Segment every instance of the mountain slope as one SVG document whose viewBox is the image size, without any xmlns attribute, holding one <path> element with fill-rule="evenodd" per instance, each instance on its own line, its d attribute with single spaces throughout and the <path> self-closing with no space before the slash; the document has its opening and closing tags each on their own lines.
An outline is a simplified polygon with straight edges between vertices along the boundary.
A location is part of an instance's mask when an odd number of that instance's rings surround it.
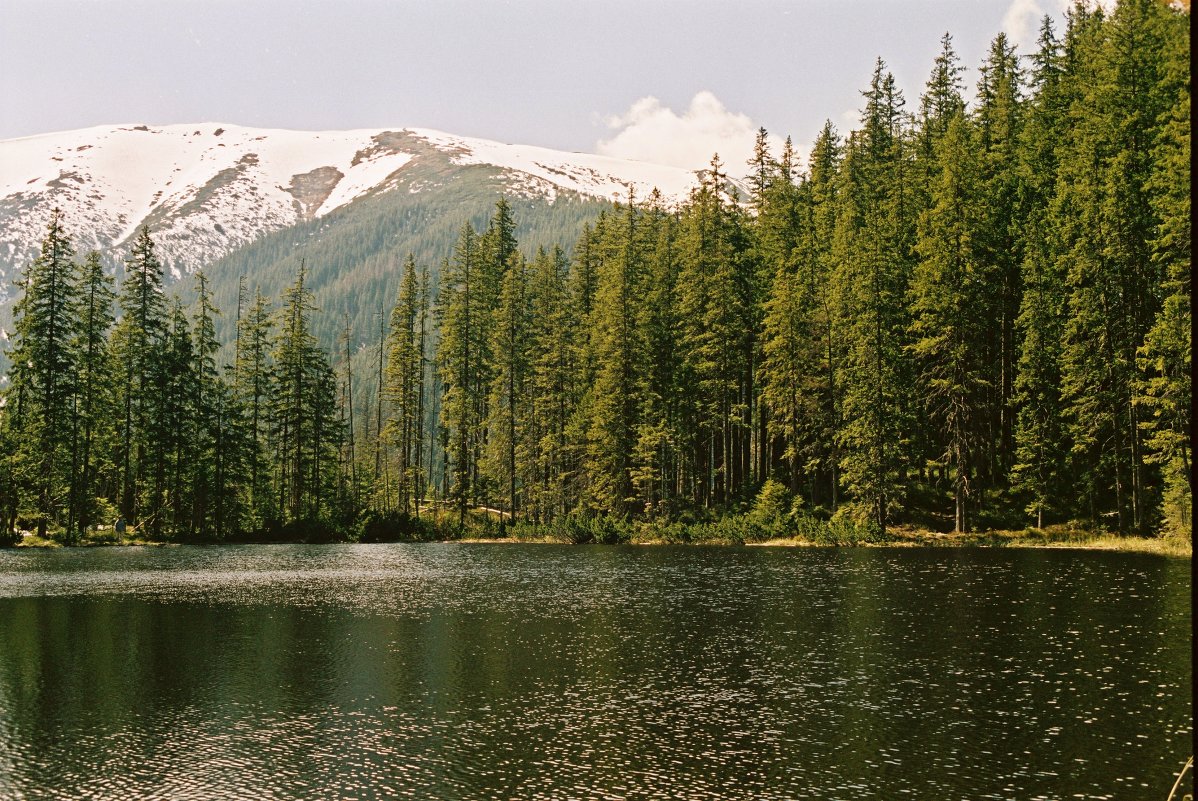
<svg viewBox="0 0 1198 801">
<path fill-rule="evenodd" d="M 463 224 L 470 223 L 477 231 L 485 228 L 500 197 L 508 198 L 521 251 L 531 256 L 539 246 L 572 248 L 585 224 L 593 221 L 610 203 L 573 192 L 560 191 L 552 204 L 542 198 L 513 196 L 501 170 L 489 165 L 476 165 L 437 177 L 438 187 L 417 194 L 401 191 L 373 194 L 314 219 L 268 234 L 204 268 L 216 303 L 225 313 L 217 326 L 223 340 L 229 341 L 237 306 L 237 290 L 242 276 L 251 295 L 255 289 L 276 300 L 291 283 L 302 260 L 306 266 L 306 281 L 320 311 L 313 318 L 314 330 L 327 347 L 332 347 L 348 317 L 358 343 L 376 342 L 379 310 L 390 311 L 399 287 L 403 260 L 412 253 L 418 265 L 429 267 L 436 288 L 442 259 L 451 256 Z M 435 180 L 427 165 L 415 165 L 409 175 L 415 180 Z M 191 281 L 182 283 L 185 298 L 190 298 Z"/>
<path fill-rule="evenodd" d="M 657 186 L 669 200 L 680 198 L 695 181 L 694 173 L 676 168 L 476 139 L 422 129 L 299 132 L 207 123 L 164 126 L 107 126 L 0 141 L 0 304 L 8 299 L 14 277 L 34 257 L 52 209 L 61 208 L 64 224 L 80 252 L 96 248 L 115 264 L 140 225 L 150 226 L 169 272 L 177 279 L 271 233 L 307 221 L 317 220 L 362 199 L 389 192 L 433 193 L 457 172 L 486 165 L 500 176 L 504 194 L 553 202 L 562 194 L 607 199 L 625 194 L 630 184 L 641 198 Z"/>
</svg>

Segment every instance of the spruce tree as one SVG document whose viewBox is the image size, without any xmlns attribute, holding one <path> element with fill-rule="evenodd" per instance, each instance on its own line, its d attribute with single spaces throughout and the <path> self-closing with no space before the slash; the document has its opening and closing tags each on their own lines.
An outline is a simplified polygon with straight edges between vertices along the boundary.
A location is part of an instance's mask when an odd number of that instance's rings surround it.
<svg viewBox="0 0 1198 801">
<path fill-rule="evenodd" d="M 483 346 L 485 309 L 480 302 L 480 258 L 477 234 L 467 222 L 462 228 L 455 250 L 454 259 L 443 266 L 437 311 L 440 333 L 437 355 L 442 386 L 441 419 L 449 438 L 447 457 L 452 468 L 450 492 L 458 507 L 459 524 L 464 526 L 466 511 L 476 498 L 477 463 L 483 423 L 477 398 L 484 375 L 482 360 L 486 356 Z"/>
<path fill-rule="evenodd" d="M 729 194 L 717 156 L 683 210 L 679 226 L 679 310 L 682 334 L 683 370 L 693 395 L 690 445 L 699 478 L 699 501 L 705 505 L 728 505 L 751 478 L 752 400 L 754 393 L 752 367 L 760 323 L 756 266 L 749 251 L 743 214 Z"/>
<path fill-rule="evenodd" d="M 160 410 L 165 374 L 162 362 L 168 325 L 166 301 L 162 283 L 162 269 L 147 227 L 142 226 L 126 263 L 126 271 L 119 298 L 120 315 L 112 340 L 119 389 L 118 404 L 121 417 L 118 462 L 120 474 L 119 507 L 122 515 L 134 525 L 143 517 L 150 520 L 155 530 L 158 525 L 158 506 L 146 507 L 141 500 L 152 466 L 163 462 L 162 441 L 158 436 L 166 426 Z"/>
<path fill-rule="evenodd" d="M 421 378 L 423 367 L 420 336 L 422 294 L 421 279 L 413 256 L 409 255 L 405 265 L 400 290 L 390 319 L 390 338 L 385 377 L 386 395 L 391 407 L 385 433 L 398 455 L 397 473 L 399 484 L 399 509 L 406 514 L 411 513 L 420 466 L 417 453 L 420 438 Z"/>
<path fill-rule="evenodd" d="M 1020 272 L 1025 228 L 1021 206 L 1020 131 L 1023 123 L 1022 76 L 1014 48 L 1002 33 L 993 42 L 980 72 L 976 121 L 976 148 L 980 151 L 979 182 L 973 200 L 981 212 L 975 228 L 975 247 L 985 268 L 981 279 L 988 288 L 986 308 L 979 306 L 975 313 L 991 322 L 985 345 L 987 396 L 978 400 L 986 407 L 978 412 L 984 452 L 979 467 L 986 486 L 1000 486 L 1008 476 L 1014 453 L 1015 414 L 1013 401 L 1016 363 L 1016 326 L 1022 291 Z"/>
<path fill-rule="evenodd" d="M 1160 23 L 1163 14 L 1174 13 L 1152 0 L 1131 0 L 1119 4 L 1109 20 L 1075 11 L 1067 43 L 1080 64 L 1071 77 L 1080 90 L 1079 100 L 1071 107 L 1054 205 L 1056 226 L 1062 232 L 1063 258 L 1071 313 L 1066 327 L 1063 366 L 1067 426 L 1072 438 L 1075 467 L 1092 520 L 1111 512 L 1115 528 L 1124 532 L 1144 532 L 1155 516 L 1147 467 L 1141 406 L 1135 401 L 1136 355 L 1159 310 L 1160 264 L 1150 257 L 1157 223 L 1151 202 L 1151 145 L 1156 124 L 1171 102 L 1160 89 L 1163 51 Z"/>
<path fill-rule="evenodd" d="M 1070 449 L 1064 428 L 1061 389 L 1061 348 L 1067 312 L 1064 276 L 1057 255 L 1056 234 L 1049 226 L 1049 204 L 1056 191 L 1057 143 L 1062 136 L 1069 96 L 1062 84 L 1062 49 L 1054 34 L 1050 17 L 1043 18 L 1037 51 L 1032 60 L 1031 87 L 1033 96 L 1021 134 L 1019 153 L 1019 203 L 1023 225 L 1021 277 L 1022 295 L 1016 330 L 1020 344 L 1014 387 L 1014 401 L 1017 409 L 1014 458 L 1011 474 L 1012 487 L 1026 499 L 1025 511 L 1035 516 L 1036 527 L 1043 527 L 1046 513 L 1059 515 L 1069 510 L 1069 475 L 1065 461 Z"/>
<path fill-rule="evenodd" d="M 765 306 L 765 336 L 762 375 L 766 402 L 770 410 L 770 431 L 780 444 L 782 458 L 792 491 L 798 489 L 804 473 L 805 431 L 812 405 L 810 361 L 812 350 L 812 331 L 804 279 L 784 264 L 778 269 Z"/>
<path fill-rule="evenodd" d="M 218 372 L 216 358 L 220 345 L 216 337 L 215 318 L 220 314 L 213 304 L 206 276 L 202 270 L 195 274 L 197 296 L 192 341 L 193 361 L 192 371 L 195 385 L 195 446 L 193 503 L 191 526 L 197 535 L 206 539 L 224 537 L 232 518 L 235 494 L 232 484 L 227 453 L 229 449 L 228 430 L 229 389 Z"/>
<path fill-rule="evenodd" d="M 346 434 L 343 443 L 343 454 L 339 456 L 338 491 L 342 510 L 349 519 L 355 519 L 360 509 L 360 487 L 356 446 L 354 414 L 355 407 L 353 381 L 353 349 L 354 339 L 352 325 L 348 314 L 345 314 L 342 332 L 344 380 L 341 384 L 341 396 L 339 405 L 340 423 Z"/>
<path fill-rule="evenodd" d="M 952 120 L 965 110 L 962 95 L 964 85 L 959 75 L 965 70 L 953 48 L 951 35 L 947 32 L 942 36 L 940 51 L 935 60 L 932 73 L 920 98 L 919 127 L 920 158 L 930 164 L 937 162 L 933 151 L 938 139 L 946 133 Z"/>
<path fill-rule="evenodd" d="M 426 417 L 426 403 L 429 387 L 428 372 L 429 374 L 428 343 L 432 334 L 429 330 L 429 316 L 431 301 L 431 288 L 428 267 L 424 266 L 421 271 L 420 294 L 417 317 L 417 357 L 418 365 L 415 390 L 417 408 L 414 421 L 414 433 L 413 486 L 416 494 L 414 506 L 415 514 L 419 518 L 421 506 L 432 480 L 432 468 L 424 469 Z M 427 449 L 431 459 L 433 449 L 431 443 Z M 431 425 L 427 428 L 431 431 L 435 426 Z M 432 394 L 436 394 L 434 386 Z"/>
<path fill-rule="evenodd" d="M 578 309 L 570 302 L 568 257 L 559 246 L 550 253 L 540 249 L 533 263 L 529 289 L 530 301 L 529 332 L 530 354 L 530 457 L 535 467 L 533 485 L 526 494 L 532 517 L 544 520 L 562 516 L 577 504 L 572 480 L 577 469 L 577 462 L 568 437 L 569 427 L 578 405 L 581 389 L 576 344 L 580 323 Z"/>
<path fill-rule="evenodd" d="M 841 172 L 836 231 L 831 257 L 834 264 L 833 304 L 844 351 L 836 379 L 841 396 L 841 425 L 837 436 L 844 485 L 853 495 L 857 519 L 884 532 L 895 510 L 900 509 L 907 459 L 904 446 L 910 436 L 912 409 L 910 366 L 904 356 L 908 323 L 905 301 L 910 272 L 911 205 L 908 157 L 905 145 L 906 123 L 901 95 L 879 59 L 866 98 L 861 130 L 850 136 Z"/>
<path fill-rule="evenodd" d="M 79 484 L 77 379 L 80 294 L 78 267 L 73 260 L 74 250 L 60 222 L 57 208 L 53 213 L 38 256 L 29 267 L 22 282 L 23 294 L 14 307 L 14 346 L 10 357 L 13 365 L 6 399 L 15 441 L 21 452 L 12 464 L 13 491 L 27 487 L 29 513 L 37 519 L 38 535 L 45 537 L 50 526 L 67 525 L 69 537 L 76 534 L 71 515 L 75 510 Z"/>
<path fill-rule="evenodd" d="M 985 361 L 985 341 L 989 326 L 983 305 L 990 286 L 985 279 L 986 265 L 977 242 L 978 213 L 974 203 L 981 177 L 971 129 L 959 111 L 935 145 L 935 155 L 941 166 L 930 189 L 931 206 L 921 215 L 917 249 L 920 259 L 915 268 L 910 290 L 913 340 L 910 345 L 919 379 L 917 394 L 923 398 L 935 431 L 936 443 L 942 463 L 951 471 L 954 502 L 954 531 L 968 530 L 967 502 L 974 493 L 983 443 L 979 422 L 989 384 Z"/>
<path fill-rule="evenodd" d="M 80 288 L 79 325 L 77 336 L 78 374 L 76 410 L 78 417 L 78 490 L 75 494 L 75 509 L 72 514 L 78 535 L 99 522 L 99 501 L 115 494 L 112 458 L 116 428 L 116 414 L 114 372 L 108 338 L 114 321 L 112 278 L 105 273 L 98 252 L 91 251 L 83 266 Z"/>
<path fill-rule="evenodd" d="M 1160 19 L 1164 41 L 1164 59 L 1160 86 L 1164 100 L 1172 101 L 1158 121 L 1152 152 L 1152 172 L 1146 184 L 1155 216 L 1159 221 L 1152 244 L 1154 260 L 1163 279 L 1161 307 L 1137 354 L 1139 373 L 1137 400 L 1145 409 L 1141 424 L 1146 434 L 1147 460 L 1162 472 L 1164 529 L 1189 537 L 1192 527 L 1192 354 L 1191 281 L 1192 265 L 1190 181 L 1191 175 L 1189 31 L 1186 16 L 1174 10 Z"/>
<path fill-rule="evenodd" d="M 826 123 L 812 149 L 809 173 L 795 185 L 785 156 L 767 193 L 767 204 L 757 221 L 765 260 L 774 270 L 764 306 L 764 352 L 760 372 L 769 413 L 770 465 L 780 476 L 785 474 L 792 493 L 805 489 L 811 503 L 825 503 L 834 510 L 838 502 L 836 365 L 840 362 L 829 290 L 830 250 L 834 231 L 836 174 L 840 163 L 840 141 L 831 123 Z"/>
<path fill-rule="evenodd" d="M 278 330 L 273 342 L 272 359 L 274 364 L 271 401 L 271 423 L 276 455 L 275 487 L 278 506 L 285 521 L 326 522 L 334 511 L 334 497 L 338 479 L 337 456 L 341 443 L 341 429 L 337 419 L 336 380 L 325 354 L 320 349 L 311 331 L 311 315 L 315 308 L 311 292 L 305 285 L 306 271 L 301 263 L 295 282 L 284 294 Z"/>
<path fill-rule="evenodd" d="M 513 525 L 521 507 L 518 486 L 523 483 L 518 457 L 527 458 L 528 450 L 525 434 L 530 426 L 527 388 L 530 366 L 528 333 L 529 325 L 528 271 L 525 261 L 519 253 L 512 252 L 503 280 L 497 305 L 491 324 L 491 351 L 494 359 L 489 397 L 487 430 L 489 436 L 485 458 L 484 470 L 501 495 L 508 512 L 508 522 Z"/>
<path fill-rule="evenodd" d="M 677 247 L 678 217 L 665 209 L 659 193 L 655 192 L 648 200 L 642 218 L 643 240 L 646 246 L 645 287 L 637 311 L 637 342 L 640 349 L 636 357 L 639 382 L 637 393 L 640 399 L 635 443 L 630 476 L 635 492 L 636 510 L 652 517 L 670 516 L 677 503 L 683 477 L 682 454 L 678 448 L 682 426 L 677 383 L 681 368 L 680 321 L 677 303 L 678 293 L 679 256 Z"/>
<path fill-rule="evenodd" d="M 239 465 L 245 479 L 244 487 L 239 494 L 238 505 L 245 510 L 245 525 L 250 531 L 260 528 L 268 518 L 277 517 L 280 511 L 270 490 L 271 472 L 267 461 L 270 402 L 272 375 L 269 360 L 271 349 L 272 308 L 260 290 L 255 290 L 255 299 L 238 322 L 233 384 L 232 408 L 236 426 L 235 464 Z"/>
<path fill-rule="evenodd" d="M 151 530 L 157 535 L 171 534 L 191 540 L 197 533 L 195 515 L 196 491 L 207 492 L 210 476 L 199 476 L 202 447 L 199 414 L 202 401 L 198 367 L 191 329 L 181 301 L 174 298 L 161 368 L 160 395 L 151 429 L 159 443 L 148 507 L 159 511 L 151 523 Z"/>
<path fill-rule="evenodd" d="M 645 263 L 639 229 L 641 214 L 631 195 L 627 204 L 617 207 L 595 231 L 599 252 L 594 303 L 588 322 L 590 333 L 586 361 L 594 365 L 595 376 L 582 405 L 586 420 L 584 478 L 582 504 L 588 512 L 608 512 L 622 516 L 630 511 L 632 502 L 631 459 L 635 444 L 638 405 L 637 358 L 639 348 L 636 312 L 644 282 Z"/>
</svg>

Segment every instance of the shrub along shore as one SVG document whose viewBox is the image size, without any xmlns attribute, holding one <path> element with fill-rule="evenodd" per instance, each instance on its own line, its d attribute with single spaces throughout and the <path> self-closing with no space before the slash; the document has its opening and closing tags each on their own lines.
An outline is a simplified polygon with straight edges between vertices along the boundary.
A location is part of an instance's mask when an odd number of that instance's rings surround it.
<svg viewBox="0 0 1198 801">
<path fill-rule="evenodd" d="M 92 530 L 72 544 L 61 537 L 42 537 L 27 531 L 16 547 L 113 546 L 156 546 L 174 544 L 413 543 L 426 542 L 635 545 L 711 545 L 765 547 L 869 547 L 1048 548 L 1101 550 L 1192 557 L 1192 541 L 1175 535 L 1148 537 L 1121 535 L 1077 523 L 1043 528 L 993 529 L 971 532 L 943 532 L 917 527 L 891 527 L 884 535 L 846 520 L 824 520 L 800 513 L 779 518 L 763 517 L 760 509 L 703 521 L 656 521 L 619 519 L 607 516 L 566 518 L 549 523 L 518 521 L 512 526 L 498 510 L 474 509 L 463 519 L 448 509 L 429 508 L 419 517 L 393 513 L 373 515 L 352 531 L 341 531 L 319 524 L 277 526 L 222 540 L 155 540 L 131 529 L 119 542 L 111 526 Z"/>
</svg>

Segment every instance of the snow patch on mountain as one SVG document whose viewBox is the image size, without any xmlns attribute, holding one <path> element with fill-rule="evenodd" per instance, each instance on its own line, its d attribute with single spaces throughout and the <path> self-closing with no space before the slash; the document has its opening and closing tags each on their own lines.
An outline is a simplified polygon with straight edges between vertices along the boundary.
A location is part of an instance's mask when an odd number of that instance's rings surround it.
<svg viewBox="0 0 1198 801">
<path fill-rule="evenodd" d="M 697 179 L 694 173 L 673 167 L 456 136 L 434 130 L 405 128 L 314 132 L 251 128 L 219 123 L 104 126 L 0 141 L 0 303 L 9 293 L 13 274 L 34 258 L 54 207 L 62 210 L 64 225 L 80 252 L 95 249 L 112 253 L 126 248 L 140 226 L 149 224 L 169 272 L 179 277 L 269 233 L 307 219 L 318 218 L 365 196 L 403 186 L 404 168 L 431 155 L 457 166 L 488 165 L 498 168 L 511 192 L 554 200 L 563 190 L 609 200 L 626 198 L 630 189 L 643 200 L 655 186 L 669 203 L 680 200 Z M 430 183 L 414 179 L 404 188 L 419 192 Z"/>
<path fill-rule="evenodd" d="M 538 179 L 551 186 L 611 200 L 627 198 L 630 187 L 641 200 L 656 187 L 668 202 L 679 201 L 696 182 L 695 173 L 675 167 L 625 160 L 590 154 L 562 152 L 540 147 L 504 144 L 486 140 L 456 136 L 426 129 L 410 129 L 414 133 L 432 144 L 451 151 L 456 164 L 490 164 Z"/>
</svg>

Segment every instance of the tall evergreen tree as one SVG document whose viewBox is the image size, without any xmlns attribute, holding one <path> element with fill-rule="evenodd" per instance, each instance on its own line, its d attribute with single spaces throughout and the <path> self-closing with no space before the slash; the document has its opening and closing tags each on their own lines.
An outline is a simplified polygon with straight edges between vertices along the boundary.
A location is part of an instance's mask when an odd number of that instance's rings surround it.
<svg viewBox="0 0 1198 801">
<path fill-rule="evenodd" d="M 1069 477 L 1066 462 L 1069 446 L 1063 424 L 1061 388 L 1061 348 L 1066 317 L 1065 279 L 1057 255 L 1056 235 L 1049 225 L 1049 202 L 1056 193 L 1057 143 L 1062 136 L 1068 102 L 1067 87 L 1063 86 L 1062 49 L 1053 32 L 1051 18 L 1044 17 L 1030 80 L 1033 96 L 1021 134 L 1019 180 L 1021 219 L 1023 224 L 1021 282 L 1023 290 L 1016 329 L 1020 344 L 1014 388 L 1017 410 L 1014 459 L 1011 475 L 1012 486 L 1028 500 L 1024 511 L 1034 515 L 1038 528 L 1044 525 L 1045 513 L 1060 514 L 1068 511 Z"/>
<path fill-rule="evenodd" d="M 334 510 L 334 493 L 338 477 L 336 467 L 341 440 L 336 411 L 336 381 L 326 356 L 319 348 L 311 331 L 310 317 L 315 308 L 311 292 L 305 285 L 306 272 L 302 264 L 294 283 L 284 294 L 279 327 L 273 346 L 274 380 L 272 384 L 271 419 L 277 458 L 276 489 L 279 507 L 286 521 L 326 521 Z"/>
<path fill-rule="evenodd" d="M 115 416 L 114 375 L 108 338 L 114 321 L 112 279 L 104 271 L 98 251 L 92 251 L 87 255 L 81 278 L 77 341 L 78 371 L 76 410 L 77 416 L 78 479 L 72 515 L 78 535 L 99 521 L 99 499 L 115 495 L 112 459 L 116 420 Z"/>
<path fill-rule="evenodd" d="M 1150 257 L 1157 222 L 1150 203 L 1151 151 L 1155 124 L 1170 103 L 1159 88 L 1163 54 L 1160 19 L 1169 10 L 1153 0 L 1130 0 L 1119 4 L 1108 22 L 1096 11 L 1092 20 L 1075 11 L 1068 44 L 1077 49 L 1080 65 L 1072 78 L 1081 89 L 1079 101 L 1072 105 L 1060 170 L 1055 208 L 1057 227 L 1062 231 L 1070 309 L 1063 361 L 1066 413 L 1076 465 L 1092 519 L 1111 512 L 1118 530 L 1146 532 L 1154 502 L 1148 486 L 1141 409 L 1135 400 L 1136 354 L 1160 307 L 1160 265 Z"/>
<path fill-rule="evenodd" d="M 168 318 L 162 282 L 162 269 L 147 227 L 142 226 L 126 264 L 126 275 L 121 287 L 119 302 L 121 316 L 113 333 L 113 348 L 119 385 L 118 402 L 122 418 L 118 445 L 120 478 L 119 507 L 122 515 L 132 523 L 146 517 L 157 532 L 158 506 L 145 507 L 140 500 L 152 465 L 162 463 L 164 441 L 155 435 L 162 433 L 167 423 L 162 418 L 160 404 L 165 377 L 162 361 L 168 325 Z"/>
<path fill-rule="evenodd" d="M 677 383 L 681 367 L 680 322 L 677 305 L 679 262 L 677 244 L 678 226 L 676 216 L 664 209 L 660 194 L 655 192 L 648 200 L 642 214 L 641 237 L 646 249 L 644 283 L 641 301 L 635 308 L 638 352 L 636 356 L 638 383 L 637 429 L 630 474 L 634 492 L 636 510 L 652 516 L 666 515 L 675 506 L 684 472 L 678 445 L 682 424 Z"/>
<path fill-rule="evenodd" d="M 237 336 L 230 419 L 235 421 L 236 444 L 233 456 L 245 479 L 238 505 L 245 510 L 245 526 L 251 530 L 261 527 L 268 518 L 274 518 L 280 513 L 270 489 L 270 469 L 267 461 L 270 399 L 272 378 L 270 365 L 272 309 L 260 290 L 256 290 L 254 301 L 238 321 Z"/>
<path fill-rule="evenodd" d="M 199 537 L 207 539 L 224 537 L 234 515 L 235 492 L 229 467 L 229 389 L 217 370 L 216 357 L 220 347 L 216 334 L 215 319 L 220 313 L 213 304 L 206 276 L 202 270 L 195 274 L 197 295 L 192 342 L 193 359 L 195 426 L 195 446 L 193 502 L 190 527 Z"/>
<path fill-rule="evenodd" d="M 586 417 L 585 444 L 585 479 L 582 503 L 590 512 L 606 511 L 623 516 L 630 511 L 632 497 L 631 458 L 635 445 L 638 403 L 637 364 L 636 357 L 639 351 L 636 309 L 644 283 L 645 264 L 639 228 L 641 213 L 630 196 L 628 202 L 605 219 L 595 233 L 600 251 L 594 304 L 588 322 L 590 337 L 588 344 L 589 357 L 583 361 L 594 364 L 595 376 L 583 404 Z"/>
<path fill-rule="evenodd" d="M 859 518 L 884 532 L 894 510 L 900 508 L 906 459 L 904 444 L 910 435 L 912 408 L 910 367 L 904 356 L 908 323 L 905 300 L 910 271 L 911 203 L 902 95 L 879 59 L 868 91 L 861 129 L 850 137 L 842 167 L 835 239 L 831 256 L 834 263 L 833 290 L 838 329 L 844 342 L 843 362 L 838 367 L 842 420 L 838 436 L 842 475 L 847 489 L 853 494 Z"/>
<path fill-rule="evenodd" d="M 491 325 L 493 362 L 487 429 L 489 438 L 484 467 L 507 507 L 509 523 L 513 523 L 521 508 L 518 486 L 522 477 L 517 458 L 527 459 L 528 449 L 525 434 L 530 425 L 526 397 L 529 369 L 529 309 L 527 265 L 519 253 L 513 252 L 502 282 L 500 294 Z"/>
<path fill-rule="evenodd" d="M 426 471 L 424 467 L 426 416 L 426 402 L 429 386 L 428 375 L 429 371 L 428 342 L 430 338 L 429 317 L 431 298 L 431 288 L 428 267 L 424 266 L 421 271 L 420 294 L 417 316 L 417 355 L 418 367 L 415 386 L 416 404 L 413 437 L 414 441 L 413 486 L 416 495 L 414 506 L 416 516 L 419 517 L 421 506 L 432 479 L 433 472 L 431 466 Z M 430 441 L 428 449 L 431 458 L 433 449 Z M 426 427 L 431 431 L 436 427 L 430 425 Z M 435 385 L 432 393 L 436 395 Z"/>
<path fill-rule="evenodd" d="M 443 266 L 437 311 L 441 334 L 438 349 L 438 359 L 443 390 L 441 419 L 451 441 L 447 456 L 452 466 L 453 479 L 450 491 L 458 507 L 460 525 L 464 525 L 467 508 L 476 500 L 476 481 L 483 420 L 479 413 L 483 408 L 477 398 L 485 378 L 484 322 L 487 312 L 480 299 L 481 272 L 478 236 L 467 222 L 462 228 L 455 250 L 454 259 Z"/>
<path fill-rule="evenodd" d="M 931 189 L 931 205 L 920 218 L 918 252 L 921 258 L 915 268 L 910 291 L 913 340 L 911 344 L 919 380 L 918 393 L 926 403 L 943 462 L 952 473 L 955 531 L 967 530 L 967 501 L 974 491 L 983 441 L 978 420 L 988 386 L 984 355 L 988 319 L 980 314 L 988 287 L 976 237 L 979 224 L 974 199 L 979 189 L 980 173 L 970 129 L 962 113 L 958 112 L 936 144 L 935 153 L 941 167 Z"/>
<path fill-rule="evenodd" d="M 199 415 L 201 400 L 199 373 L 191 329 L 180 299 L 174 298 L 160 373 L 159 397 L 152 429 L 159 446 L 155 450 L 154 484 L 149 488 L 149 508 L 159 510 L 151 522 L 151 529 L 157 535 L 170 533 L 190 539 L 196 535 L 194 512 L 196 490 L 206 491 L 210 476 L 199 476 L 202 449 Z"/>
<path fill-rule="evenodd" d="M 812 149 L 809 172 L 797 186 L 792 181 L 785 157 L 768 192 L 766 208 L 757 220 L 766 237 L 766 260 L 772 263 L 774 272 L 764 311 L 764 353 L 761 371 L 765 400 L 770 410 L 769 430 L 773 439 L 771 465 L 787 474 L 792 493 L 805 487 L 812 503 L 825 503 L 834 510 L 838 501 L 838 473 L 836 441 L 838 405 L 835 376 L 839 355 L 830 298 L 830 250 L 834 233 L 836 177 L 840 162 L 840 141 L 831 122 L 826 123 Z"/>
<path fill-rule="evenodd" d="M 1014 453 L 1015 416 L 1013 398 L 1017 357 L 1016 326 L 1022 291 L 1020 271 L 1024 237 L 1020 164 L 1021 128 L 1023 124 L 1022 76 L 1014 48 L 1002 33 L 993 42 L 981 68 L 976 115 L 977 148 L 981 153 L 978 187 L 972 199 L 981 212 L 974 228 L 974 245 L 985 268 L 981 279 L 989 289 L 985 297 L 989 308 L 977 307 L 977 316 L 992 321 L 986 343 L 986 381 L 990 389 L 980 400 L 979 420 L 984 452 L 978 466 L 987 486 L 1001 485 L 1008 476 Z"/>
<path fill-rule="evenodd" d="M 920 157 L 928 163 L 936 163 L 934 148 L 938 139 L 946 133 L 952 120 L 964 111 L 965 106 L 962 95 L 964 84 L 960 76 L 965 70 L 953 48 L 951 35 L 946 32 L 941 39 L 941 47 L 923 93 L 920 98 L 919 127 Z"/>
<path fill-rule="evenodd" d="M 717 156 L 683 211 L 679 226 L 679 311 L 682 331 L 683 369 L 693 395 L 693 422 L 690 446 L 697 469 L 699 501 L 704 505 L 728 505 L 751 478 L 752 406 L 754 391 L 752 368 L 760 323 L 759 295 L 755 265 L 749 252 L 743 213 L 728 192 L 725 177 Z"/>
<path fill-rule="evenodd" d="M 581 389 L 576 342 L 580 325 L 579 311 L 571 301 L 569 287 L 569 260 L 559 246 L 550 253 L 540 249 L 533 263 L 529 291 L 530 315 L 529 320 L 530 360 L 530 458 L 534 465 L 533 481 L 527 495 L 530 513 L 537 519 L 549 519 L 562 516 L 576 505 L 575 476 L 578 466 L 568 436 L 571 421 L 578 406 Z"/>
<path fill-rule="evenodd" d="M 1146 411 L 1141 424 L 1146 434 L 1147 461 L 1159 466 L 1162 475 L 1165 528 L 1189 536 L 1192 529 L 1192 357 L 1191 276 L 1192 272 L 1190 94 L 1189 33 L 1186 16 L 1174 11 L 1163 16 L 1160 22 L 1164 39 L 1164 58 L 1160 86 L 1164 98 L 1171 103 L 1158 120 L 1152 151 L 1152 172 L 1146 184 L 1158 224 L 1152 244 L 1154 260 L 1163 278 L 1163 303 L 1137 354 L 1140 374 L 1137 396 Z"/>
<path fill-rule="evenodd" d="M 76 446 L 79 420 L 75 393 L 78 374 L 78 318 L 80 295 L 78 268 L 73 260 L 74 250 L 54 210 L 38 256 L 27 270 L 23 282 L 24 293 L 14 308 L 15 341 L 11 357 L 13 366 L 6 400 L 12 407 L 10 420 L 18 442 L 27 450 L 14 461 L 14 488 L 26 486 L 30 494 L 29 511 L 38 521 L 38 535 L 45 536 L 50 525 L 68 524 L 79 482 Z M 68 535 L 74 535 L 74 525 L 68 525 Z"/>
<path fill-rule="evenodd" d="M 420 437 L 421 384 L 423 368 L 420 325 L 422 294 L 421 279 L 413 256 L 409 255 L 404 265 L 404 273 L 397 300 L 391 315 L 389 352 L 386 370 L 386 394 L 392 409 L 386 428 L 387 435 L 398 456 L 397 473 L 399 484 L 399 509 L 406 514 L 412 511 L 420 464 L 417 456 Z"/>
</svg>

